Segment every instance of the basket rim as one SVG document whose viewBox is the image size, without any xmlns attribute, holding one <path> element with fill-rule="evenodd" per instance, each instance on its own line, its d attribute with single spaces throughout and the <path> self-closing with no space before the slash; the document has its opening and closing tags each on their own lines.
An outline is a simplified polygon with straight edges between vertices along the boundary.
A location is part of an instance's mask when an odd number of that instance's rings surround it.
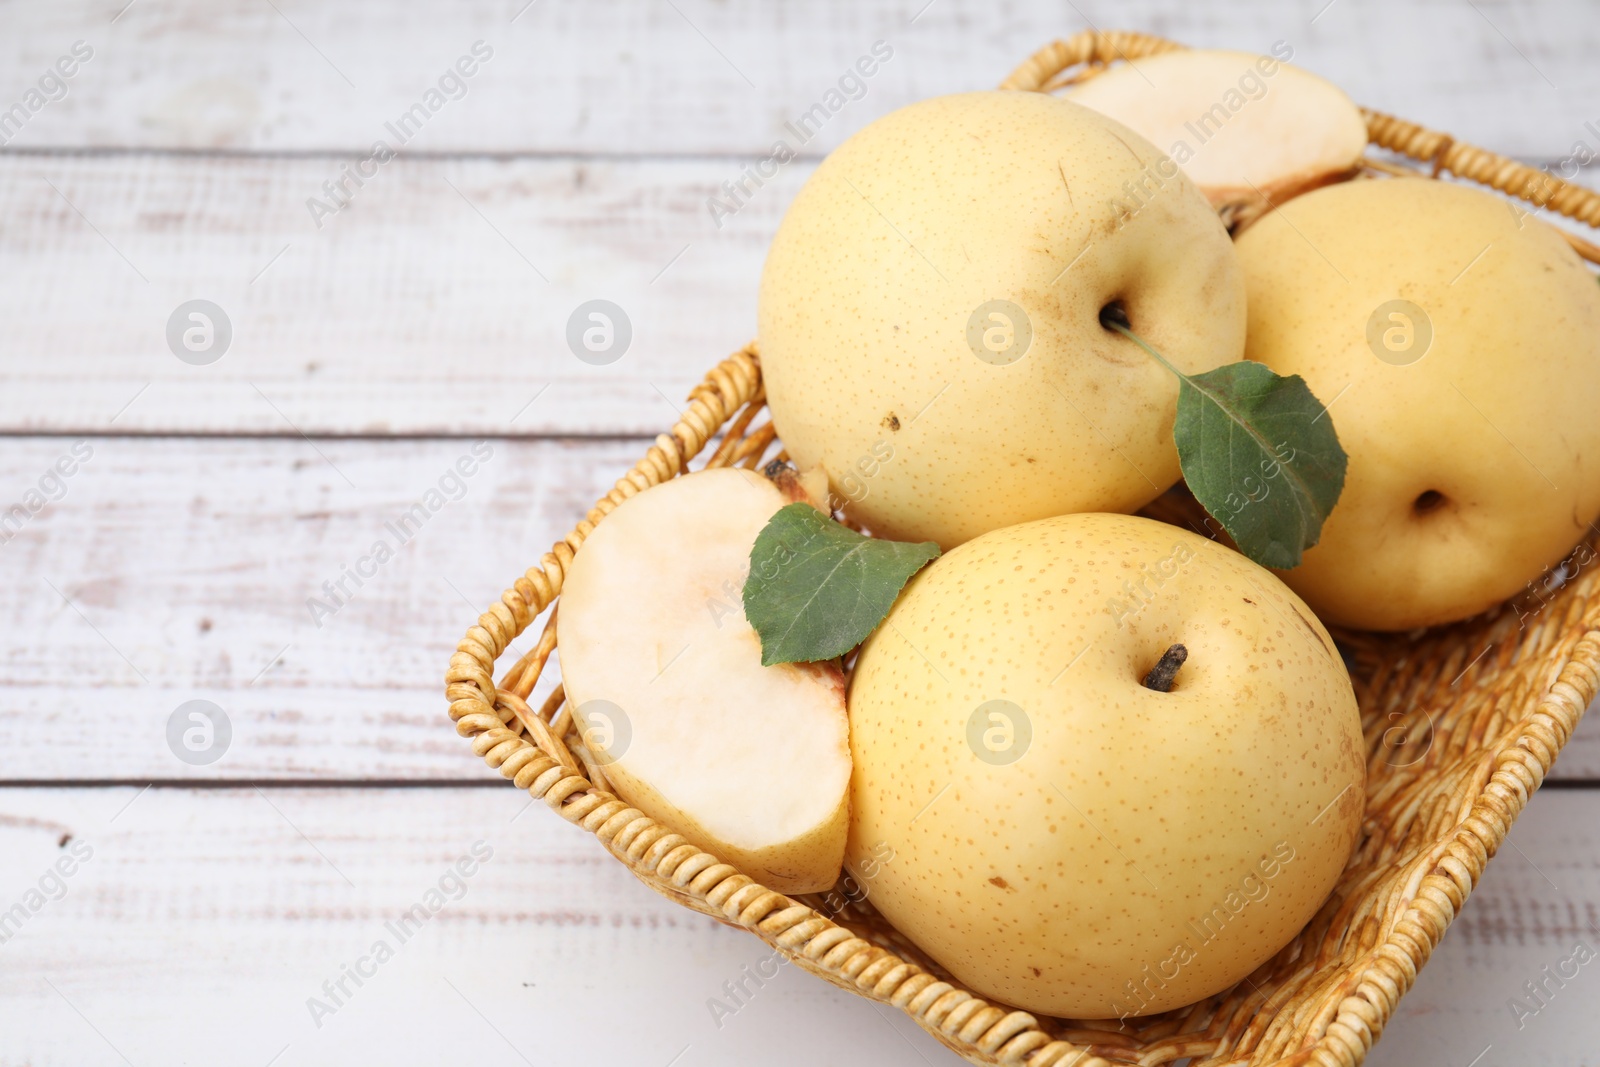
<svg viewBox="0 0 1600 1067">
<path fill-rule="evenodd" d="M 1026 1063 L 1033 1067 L 1111 1067 L 1109 1062 L 1045 1031 L 1032 1013 L 995 1005 L 833 922 L 828 915 L 764 887 L 604 789 L 604 773 L 562 741 L 570 720 L 559 685 L 539 713 L 524 701 L 555 646 L 555 608 L 571 559 L 597 524 L 626 499 L 685 472 L 719 431 L 728 431 L 709 465 L 725 465 L 735 458 L 731 448 L 764 404 L 758 345 L 752 342 L 719 363 L 690 394 L 688 409 L 572 530 L 482 613 L 457 644 L 445 677 L 450 719 L 488 765 L 568 820 L 592 833 L 639 879 L 676 902 L 752 933 L 802 967 L 851 992 L 902 1010 L 958 1055 L 976 1063 Z M 1456 915 L 1600 688 L 1600 608 L 1597 601 L 1578 622 L 1584 629 L 1547 690 L 1504 738 L 1466 815 L 1430 851 L 1437 858 L 1388 932 L 1340 982 L 1343 993 L 1333 1017 L 1310 1021 L 1317 1038 L 1273 1062 L 1359 1066 Z M 1432 167 L 1433 179 L 1447 172 L 1600 228 L 1600 194 L 1403 120 L 1365 109 L 1370 142 Z M 1045 46 L 1018 66 L 1000 88 L 1048 92 L 1070 82 L 1073 67 L 1090 70 L 1187 46 L 1144 33 L 1087 31 Z M 492 673 L 503 652 L 549 608 L 539 645 L 516 662 L 497 685 Z M 1600 263 L 1600 248 L 1569 236 L 1580 255 Z"/>
</svg>

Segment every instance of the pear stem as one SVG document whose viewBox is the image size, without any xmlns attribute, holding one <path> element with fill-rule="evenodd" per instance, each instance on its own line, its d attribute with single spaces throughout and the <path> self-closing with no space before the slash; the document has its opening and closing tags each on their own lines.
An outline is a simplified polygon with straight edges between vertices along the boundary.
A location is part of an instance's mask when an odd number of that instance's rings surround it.
<svg viewBox="0 0 1600 1067">
<path fill-rule="evenodd" d="M 1127 337 L 1177 377 L 1187 380 L 1188 376 L 1183 373 L 1156 349 L 1132 331 L 1126 311 L 1120 304 L 1113 302 L 1101 310 L 1100 321 L 1103 327 L 1117 331 Z"/>
<path fill-rule="evenodd" d="M 1146 688 L 1165 693 L 1170 692 L 1174 683 L 1176 674 L 1186 661 L 1188 654 L 1186 646 L 1180 643 L 1169 647 L 1157 663 L 1141 681 Z"/>
</svg>

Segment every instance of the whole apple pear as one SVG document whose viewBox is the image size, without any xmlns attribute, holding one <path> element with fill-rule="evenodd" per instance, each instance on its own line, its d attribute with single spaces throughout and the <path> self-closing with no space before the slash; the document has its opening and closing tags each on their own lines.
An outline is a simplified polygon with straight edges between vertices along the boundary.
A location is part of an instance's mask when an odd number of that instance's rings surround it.
<svg viewBox="0 0 1600 1067">
<path fill-rule="evenodd" d="M 992 531 L 947 553 L 914 579 L 860 653 L 848 698 L 853 761 L 848 868 L 871 871 L 870 902 L 901 931 L 976 993 L 1030 1011 L 1075 1018 L 1110 1018 L 1164 1011 L 1230 987 L 1274 954 L 1319 910 L 1350 856 L 1361 826 L 1365 777 L 1362 732 L 1351 682 L 1331 638 L 1309 609 L 1270 572 L 1217 543 L 1151 519 L 1079 513 Z"/>
<path fill-rule="evenodd" d="M 1069 511 L 1133 511 L 1168 488 L 1181 473 L 1172 436 L 1178 381 L 1130 341 L 1100 325 L 1101 309 L 1119 302 L 1139 333 L 1186 372 L 1200 372 L 1241 358 L 1245 317 L 1242 279 L 1229 238 L 1211 206 L 1174 162 L 1125 126 L 1084 107 L 1043 94 L 993 91 L 934 98 L 897 110 L 859 131 L 824 161 L 798 194 L 773 240 L 760 286 L 759 337 L 766 396 L 780 436 L 802 470 L 821 465 L 849 513 L 881 536 L 952 546 L 990 529 Z"/>
<path fill-rule="evenodd" d="M 1315 191 L 1284 204 L 1244 233 L 1237 243 L 1250 294 L 1247 356 L 1284 375 L 1299 374 L 1329 406 L 1349 462 L 1343 493 L 1317 544 L 1284 579 L 1329 623 L 1375 630 L 1403 630 L 1467 618 L 1513 595 L 1562 558 L 1590 529 L 1600 507 L 1600 287 L 1559 233 L 1496 195 L 1446 182 L 1409 180 L 1359 180 Z"/>
</svg>

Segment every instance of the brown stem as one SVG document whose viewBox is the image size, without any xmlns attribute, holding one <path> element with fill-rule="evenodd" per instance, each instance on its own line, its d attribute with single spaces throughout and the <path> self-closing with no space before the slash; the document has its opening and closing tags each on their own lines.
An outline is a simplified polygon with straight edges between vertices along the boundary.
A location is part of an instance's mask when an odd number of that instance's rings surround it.
<svg viewBox="0 0 1600 1067">
<path fill-rule="evenodd" d="M 1187 659 L 1188 653 L 1184 644 L 1173 644 L 1163 654 L 1157 663 L 1141 681 L 1146 688 L 1165 693 L 1171 691 L 1177 673 Z"/>
<path fill-rule="evenodd" d="M 1131 322 L 1125 307 L 1120 300 L 1113 300 L 1102 308 L 1099 313 L 1099 320 L 1102 326 L 1107 329 L 1114 329 L 1131 330 Z"/>
</svg>

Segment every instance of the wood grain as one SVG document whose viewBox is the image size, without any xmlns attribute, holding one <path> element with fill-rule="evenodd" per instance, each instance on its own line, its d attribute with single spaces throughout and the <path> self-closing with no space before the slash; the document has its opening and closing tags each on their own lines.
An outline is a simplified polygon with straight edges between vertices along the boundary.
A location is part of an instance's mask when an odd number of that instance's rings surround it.
<svg viewBox="0 0 1600 1067">
<path fill-rule="evenodd" d="M 1518 5 L 1500 0 L 1426 0 L 1400 5 L 1372 0 L 1179 4 L 1164 0 L 1059 7 L 976 0 L 828 0 L 807 4 L 690 0 L 579 5 L 521 0 L 471 0 L 442 7 L 401 7 L 370 0 L 323 6 L 301 1 L 216 0 L 200 9 L 176 0 L 141 0 L 112 21 L 127 0 L 78 0 L 56 4 L 11 3 L 0 9 L 0 84 L 17 96 L 77 39 L 96 49 L 63 98 L 35 114 L 12 143 L 16 146 L 362 152 L 477 39 L 495 49 L 494 57 L 468 82 L 468 93 L 433 116 L 411 148 L 431 152 L 544 152 L 765 155 L 786 122 L 814 104 L 877 39 L 895 48 L 895 56 L 805 150 L 823 152 L 872 118 L 924 96 L 992 87 L 1021 60 L 1052 39 L 1095 26 L 1153 31 L 1194 45 L 1265 51 L 1278 39 L 1292 44 L 1299 64 L 1338 81 L 1356 100 L 1525 157 L 1555 158 L 1567 152 L 1600 99 L 1600 33 L 1585 0 Z"/>
<path fill-rule="evenodd" d="M 689 1046 L 679 1063 L 848 1064 L 955 1064 L 956 1059 L 899 1017 L 786 968 L 718 1028 L 706 1003 L 768 954 L 757 941 L 672 905 L 637 883 L 587 835 L 528 801 L 509 786 L 493 790 L 292 789 L 204 791 L 161 789 L 0 789 L 0 905 L 10 909 L 74 844 L 93 853 L 0 947 L 0 1001 L 7 1005 L 0 1065 L 72 1065 L 185 1061 L 239 1067 L 324 1064 L 382 1061 L 393 1064 L 623 1062 L 664 1065 Z M 1466 1064 L 1489 1043 L 1493 1067 L 1560 1061 L 1551 1050 L 1595 1045 L 1600 1027 L 1591 1007 L 1600 984 L 1600 962 L 1590 963 L 1519 1032 L 1505 1001 L 1582 942 L 1600 947 L 1588 901 L 1599 899 L 1600 793 L 1539 793 L 1511 836 L 1514 847 L 1491 868 L 1369 1063 L 1378 1067 L 1417 1063 Z M 440 908 L 402 945 L 387 925 L 420 902 L 479 840 L 493 853 L 470 877 L 449 881 Z M 338 1006 L 321 989 L 382 939 L 398 951 Z M 314 996 L 337 1010 L 316 1025 L 306 1001 Z"/>
<path fill-rule="evenodd" d="M 441 676 L 455 642 L 478 613 L 573 524 L 646 447 L 647 441 L 494 441 L 460 499 L 444 505 L 404 547 L 390 527 L 473 447 L 472 441 L 98 438 L 59 500 L 49 504 L 0 549 L 0 563 L 19 580 L 0 584 L 0 608 L 13 636 L 0 653 L 0 779 L 56 780 L 113 775 L 119 778 L 435 778 L 481 780 L 492 775 L 452 732 L 445 718 Z M 234 729 L 225 757 L 204 768 L 182 764 L 168 747 L 164 725 L 179 703 L 206 698 L 225 708 Z M 66 438 L 13 438 L 0 453 L 0 488 L 17 500 L 73 445 Z M 342 606 L 318 627 L 307 599 L 329 603 L 322 583 L 336 580 L 381 538 L 401 549 Z M 1600 717 L 1590 717 L 1556 765 L 1556 778 L 1600 778 Z"/>
<path fill-rule="evenodd" d="M 93 455 L 65 482 L 67 489 L 0 548 L 5 573 L 17 579 L 0 584 L 0 603 L 10 636 L 0 657 L 0 778 L 185 777 L 484 778 L 491 775 L 452 730 L 445 714 L 442 673 L 459 636 L 508 584 L 569 529 L 646 447 L 647 441 L 495 441 L 458 500 L 449 501 L 402 546 L 393 526 L 464 456 L 473 457 L 473 441 L 323 441 L 109 438 L 92 441 Z M 199 769 L 181 763 L 166 745 L 165 724 L 179 703 L 211 699 L 229 715 L 235 736 L 223 760 Z M 0 486 L 15 500 L 72 447 L 68 439 L 11 439 L 0 453 Z M 378 569 L 333 616 L 313 615 L 308 598 L 331 604 L 322 583 L 339 580 L 380 539 L 398 552 Z"/>
<path fill-rule="evenodd" d="M 706 197 L 738 169 L 726 161 L 393 160 L 318 231 L 303 202 L 339 169 L 322 159 L 27 156 L 0 156 L 0 267 L 0 318 L 9 323 L 7 385 L 0 397 L 0 431 L 256 434 L 653 433 L 670 424 L 685 393 L 712 365 L 754 335 L 756 287 L 770 234 L 810 164 L 788 167 L 718 231 L 704 207 Z M 232 344 L 217 362 L 197 367 L 178 360 L 166 341 L 166 325 L 179 304 L 198 297 L 217 303 L 232 323 Z M 620 358 L 604 367 L 583 362 L 567 344 L 567 322 L 581 303 L 597 297 L 619 304 L 632 323 L 632 343 Z"/>
<path fill-rule="evenodd" d="M 5 1067 L 189 1061 L 228 1067 L 328 1064 L 631 1062 L 666 1065 L 688 1045 L 696 1051 L 678 1063 L 763 1063 L 951 1062 L 947 1053 L 902 1018 L 788 968 L 718 1029 L 705 1002 L 770 954 L 759 942 L 671 904 L 638 883 L 593 840 L 507 785 L 487 790 L 168 790 L 0 790 L 0 899 L 8 909 L 73 845 L 93 849 L 60 898 L 43 904 L 0 949 L 0 999 L 7 1019 L 0 1061 Z M 491 854 L 471 876 L 447 881 L 437 911 L 414 931 L 400 918 L 428 896 L 479 841 Z M 767 1055 L 772 1029 L 797 1016 L 812 1021 L 776 1061 Z M 375 975 L 337 1001 L 321 988 L 357 964 Z M 359 963 L 382 938 L 396 954 L 380 966 Z M 310 997 L 336 1010 L 312 1017 Z M 402 943 L 389 923 L 412 935 Z"/>
<path fill-rule="evenodd" d="M 0 783 L 0 827 L 0 1067 L 188 1062 L 247 1067 L 364 1063 L 954 1064 L 952 1056 L 904 1019 L 786 968 L 719 1027 L 707 1004 L 768 954 L 757 942 L 669 904 L 633 881 L 593 840 L 497 781 L 445 723 L 440 671 L 464 625 L 634 460 L 707 366 L 752 335 L 760 263 L 785 206 L 824 153 L 877 116 L 927 95 L 989 87 L 1042 43 L 1089 26 L 1141 28 L 1199 45 L 1265 50 L 1276 39 L 1360 100 L 1520 158 L 1549 162 L 1600 141 L 1600 24 L 1587 0 L 1422 0 L 1038 5 L 1017 0 L 620 1 L 466 0 L 446 6 L 288 0 L 0 2 L 0 113 L 79 39 L 95 49 L 58 99 L 0 137 L 0 515 L 27 496 L 81 435 L 94 453 L 17 532 L 0 534 Z M 1508 1002 L 1582 942 L 1600 949 L 1600 789 L 1600 720 L 1591 714 L 1528 809 L 1368 1063 L 1488 1067 L 1584 1064 L 1600 1040 L 1594 962 L 1519 1021 Z M 751 202 L 718 228 L 705 200 L 759 157 L 880 38 L 895 54 Z M 307 205 L 480 38 L 495 54 L 339 212 L 316 223 Z M 320 628 L 306 607 L 481 438 L 494 455 Z M 481 840 L 494 856 L 319 1027 L 307 1006 Z M 567 349 L 566 322 L 579 303 L 600 296 L 624 306 L 636 334 L 627 355 L 609 367 L 584 364 Z M 223 306 L 236 332 L 228 354 L 210 367 L 180 363 L 163 336 L 177 304 L 200 296 Z M 235 736 L 219 762 L 193 767 L 167 747 L 168 716 L 192 698 L 224 706 Z M 72 849 L 93 849 L 55 900 L 27 896 Z"/>
<path fill-rule="evenodd" d="M 686 391 L 716 362 L 754 336 L 757 288 L 766 248 L 786 206 L 815 165 L 793 162 L 718 227 L 704 204 L 739 168 L 725 160 L 396 159 L 369 181 L 345 210 L 316 226 L 303 203 L 339 170 L 330 160 L 235 157 L 0 156 L 0 277 L 0 321 L 8 322 L 6 388 L 0 392 L 0 433 L 369 434 L 653 434 L 670 424 Z M 232 325 L 232 343 L 218 361 L 202 367 L 184 363 L 167 344 L 167 324 L 180 304 L 199 297 L 219 305 Z M 618 304 L 633 325 L 631 345 L 608 366 L 586 363 L 568 346 L 568 324 L 580 304 L 600 297 Z"/>
</svg>

